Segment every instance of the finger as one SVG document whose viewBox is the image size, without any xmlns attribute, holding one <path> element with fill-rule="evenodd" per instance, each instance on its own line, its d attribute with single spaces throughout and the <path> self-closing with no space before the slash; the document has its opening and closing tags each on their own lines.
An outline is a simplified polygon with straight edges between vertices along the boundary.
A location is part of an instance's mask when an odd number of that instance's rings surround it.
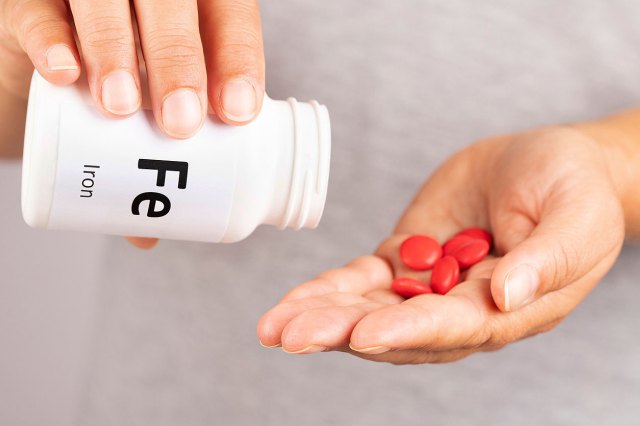
<svg viewBox="0 0 640 426">
<path fill-rule="evenodd" d="M 198 28 L 198 14 L 196 0 L 173 1 L 169 0 L 135 0 L 135 9 L 146 68 L 152 106 L 157 123 L 167 135 L 177 138 L 188 138 L 197 132 L 203 124 L 206 113 L 207 97 L 206 90 L 207 78 L 201 40 Z"/>
<path fill-rule="evenodd" d="M 106 115 L 118 117 L 130 115 L 139 109 L 141 101 L 138 64 L 133 33 L 129 2 L 125 0 L 69 0 L 76 25 L 90 89 L 96 104 Z"/>
<path fill-rule="evenodd" d="M 565 317 L 589 291 L 588 284 L 594 277 L 588 276 L 572 285 L 545 296 L 538 301 L 516 312 L 501 312 L 495 306 L 491 296 L 489 279 L 474 279 L 460 284 L 446 295 L 421 295 L 397 305 L 388 306 L 370 313 L 363 317 L 354 328 L 350 340 L 350 347 L 353 351 L 366 355 L 388 355 L 392 358 L 381 357 L 375 360 L 403 363 L 430 362 L 446 362 L 452 359 L 450 355 L 465 356 L 472 352 L 494 350 L 510 343 L 548 330 Z M 407 353 L 398 357 L 394 352 L 419 351 Z M 420 352 L 426 357 L 421 358 Z"/>
<path fill-rule="evenodd" d="M 498 343 L 493 345 L 487 345 L 480 347 L 469 349 L 453 349 L 436 351 L 432 351 L 420 349 L 411 349 L 391 351 L 375 355 L 353 351 L 349 351 L 352 355 L 375 362 L 385 362 L 397 365 L 433 363 L 431 364 L 448 363 L 457 361 L 478 352 L 493 352 L 502 349 L 506 343 Z M 528 331 L 521 337 L 526 338 L 549 331 L 560 323 L 562 319 L 557 319 L 538 327 L 535 327 Z"/>
<path fill-rule="evenodd" d="M 286 324 L 281 335 L 281 342 L 283 350 L 290 353 L 307 354 L 347 347 L 352 330 L 359 320 L 372 311 L 382 308 L 384 304 L 373 302 L 364 302 L 345 306 L 335 306 L 308 310 L 301 313 Z"/>
<path fill-rule="evenodd" d="M 158 242 L 158 239 L 153 238 L 135 237 L 126 237 L 127 240 L 132 244 L 137 247 L 141 249 L 150 249 L 156 246 Z"/>
<path fill-rule="evenodd" d="M 265 66 L 258 0 L 199 0 L 201 31 L 205 52 L 209 82 L 208 90 L 211 106 L 221 119 L 230 124 L 245 124 L 254 119 L 261 109 L 264 95 L 265 77 Z"/>
<path fill-rule="evenodd" d="M 475 155 L 472 147 L 449 158 L 427 181 L 402 216 L 396 227 L 394 234 L 421 234 L 430 236 L 441 242 L 445 241 L 460 230 L 467 227 L 476 226 L 489 229 L 489 224 L 486 212 L 485 197 L 480 187 L 481 178 L 475 166 L 483 160 Z"/>
<path fill-rule="evenodd" d="M 24 2 L 18 2 L 9 14 L 8 19 L 19 43 L 39 73 L 50 82 L 56 84 L 69 84 L 77 80 L 80 74 L 80 61 L 71 26 L 68 19 L 68 12 L 65 2 L 61 0 L 33 0 Z"/>
<path fill-rule="evenodd" d="M 513 240 L 514 247 L 507 247 L 508 252 L 497 265 L 492 278 L 491 289 L 496 305 L 503 311 L 516 311 L 544 294 L 557 290 L 581 278 L 595 269 L 598 277 L 592 280 L 594 286 L 611 266 L 620 250 L 623 242 L 623 217 L 617 200 L 606 191 L 600 192 L 596 191 L 565 193 L 558 199 L 548 202 L 538 224 L 529 235 L 520 241 Z M 594 188 L 587 182 L 583 182 L 589 187 Z M 501 232 L 499 224 L 496 232 Z"/>
<path fill-rule="evenodd" d="M 322 273 L 315 279 L 305 283 L 288 292 L 284 297 L 281 302 L 324 295 L 336 292 L 340 292 L 361 295 L 374 290 L 390 288 L 393 275 L 388 263 L 379 257 L 373 256 L 364 256 L 356 259 L 344 267 L 327 271 Z"/>
<path fill-rule="evenodd" d="M 267 312 L 259 321 L 257 327 L 258 338 L 263 346 L 272 347 L 281 343 L 282 332 L 289 322 L 296 317 L 306 311 L 319 308 L 331 308 L 337 306 L 347 306 L 370 302 L 364 297 L 348 293 L 331 293 L 321 296 L 283 302 L 279 304 Z"/>
<path fill-rule="evenodd" d="M 392 305 L 368 314 L 354 328 L 350 341 L 350 347 L 357 352 L 376 355 L 394 350 L 418 349 L 432 351 L 468 349 L 480 346 L 490 338 L 489 330 L 487 326 L 489 315 L 495 311 L 489 290 L 489 280 L 478 279 L 460 284 L 445 296 L 429 294 L 415 297 L 397 305 Z"/>
</svg>

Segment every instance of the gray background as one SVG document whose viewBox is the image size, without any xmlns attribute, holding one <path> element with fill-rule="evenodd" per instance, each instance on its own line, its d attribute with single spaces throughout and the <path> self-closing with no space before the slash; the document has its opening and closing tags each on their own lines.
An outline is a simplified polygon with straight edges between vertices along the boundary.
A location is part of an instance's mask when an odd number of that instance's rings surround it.
<svg viewBox="0 0 640 426">
<path fill-rule="evenodd" d="M 584 120 L 640 104 L 640 6 L 633 0 L 418 1 L 346 0 L 328 2 L 283 0 L 263 4 L 269 94 L 273 97 L 318 98 L 331 109 L 334 143 L 330 193 L 324 219 L 318 231 L 293 232 L 262 228 L 245 242 L 227 246 L 163 241 L 154 252 L 137 251 L 118 238 L 81 234 L 34 231 L 22 224 L 19 211 L 19 164 L 0 164 L 2 186 L 0 260 L 0 425 L 263 425 L 514 424 L 634 425 L 640 423 L 640 350 L 637 276 L 640 271 L 639 248 L 627 247 L 613 270 L 596 290 L 565 322 L 548 334 L 518 343 L 496 353 L 476 355 L 455 364 L 398 367 L 367 362 L 338 353 L 295 356 L 259 347 L 255 334 L 255 322 L 286 290 L 317 273 L 372 250 L 391 230 L 394 222 L 425 177 L 450 153 L 482 137 L 559 122 Z"/>
</svg>

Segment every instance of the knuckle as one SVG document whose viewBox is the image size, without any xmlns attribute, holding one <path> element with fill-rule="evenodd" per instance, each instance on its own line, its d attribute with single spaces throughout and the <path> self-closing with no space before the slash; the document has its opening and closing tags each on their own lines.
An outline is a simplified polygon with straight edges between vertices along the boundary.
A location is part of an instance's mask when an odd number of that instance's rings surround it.
<svg viewBox="0 0 640 426">
<path fill-rule="evenodd" d="M 247 68 L 256 68 L 262 59 L 262 42 L 259 36 L 253 32 L 245 29 L 234 29 L 232 30 L 227 30 L 228 34 L 224 37 L 224 41 L 220 47 L 219 54 L 222 60 L 229 66 L 242 69 Z"/>
<path fill-rule="evenodd" d="M 202 54 L 202 48 L 197 35 L 190 29 L 180 26 L 175 26 L 170 28 L 158 29 L 148 32 L 145 36 L 145 58 L 155 69 L 175 69 L 187 67 L 195 67 L 201 62 Z"/>
<path fill-rule="evenodd" d="M 456 340 L 460 341 L 459 349 L 472 350 L 477 350 L 485 346 L 490 340 L 493 334 L 492 324 L 490 319 L 486 315 L 483 307 L 481 307 L 481 302 L 473 298 L 466 298 L 467 303 L 467 313 L 465 317 L 467 324 L 461 329 L 468 330 Z"/>
<path fill-rule="evenodd" d="M 56 16 L 49 14 L 33 14 L 33 6 L 29 5 L 30 2 L 22 2 L 17 5 L 14 11 L 15 21 L 17 23 L 18 33 L 26 40 L 43 37 L 60 32 L 64 30 L 65 23 Z"/>
<path fill-rule="evenodd" d="M 508 316 L 500 315 L 491 322 L 484 337 L 482 345 L 478 345 L 478 349 L 485 350 L 493 350 L 493 348 L 501 348 L 509 344 L 519 340 L 526 336 L 529 329 L 520 321 L 516 321 Z"/>
<path fill-rule="evenodd" d="M 491 333 L 487 327 L 479 327 L 475 332 L 470 334 L 468 338 L 463 342 L 459 346 L 464 349 L 469 350 L 480 350 L 485 347 L 493 344 L 494 337 Z"/>
<path fill-rule="evenodd" d="M 246 0 L 244 1 L 238 1 L 228 2 L 224 3 L 219 6 L 219 11 L 221 15 L 228 16 L 235 16 L 239 17 L 238 19 L 246 20 L 246 18 L 258 13 L 259 3 L 257 0 L 252 0 L 248 1 Z"/>
<path fill-rule="evenodd" d="M 260 14 L 258 1 L 254 0 L 249 1 L 237 1 L 221 2 L 221 4 L 217 6 L 217 15 L 223 18 L 224 26 L 226 28 L 232 29 L 236 28 L 245 29 L 251 32 L 255 35 L 260 35 Z"/>
<path fill-rule="evenodd" d="M 551 284 L 554 289 L 561 287 L 565 284 L 568 284 L 564 281 L 571 280 L 574 275 L 576 267 L 576 262 L 579 257 L 576 248 L 570 248 L 565 244 L 559 243 L 557 247 L 556 254 L 553 258 L 554 265 L 553 282 Z"/>
<path fill-rule="evenodd" d="M 222 47 L 229 52 L 240 53 L 249 53 L 253 54 L 262 48 L 262 40 L 260 34 L 253 30 L 244 26 L 233 26 L 224 30 Z"/>
<path fill-rule="evenodd" d="M 131 53 L 133 46 L 133 41 L 128 27 L 131 23 L 124 18 L 117 16 L 107 16 L 95 13 L 88 16 L 83 24 L 84 30 L 80 35 L 81 41 L 85 48 L 97 54 L 106 54 Z"/>
</svg>

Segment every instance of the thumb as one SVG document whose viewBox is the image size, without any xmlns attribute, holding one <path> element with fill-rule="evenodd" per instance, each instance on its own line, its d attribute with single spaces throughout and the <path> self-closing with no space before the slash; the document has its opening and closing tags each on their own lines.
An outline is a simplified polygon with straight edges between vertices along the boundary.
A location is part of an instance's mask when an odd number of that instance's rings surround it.
<svg viewBox="0 0 640 426">
<path fill-rule="evenodd" d="M 595 194 L 583 194 L 546 208 L 532 232 L 518 241 L 512 241 L 506 245 L 506 254 L 498 263 L 491 278 L 491 291 L 494 301 L 501 311 L 516 311 L 547 293 L 560 289 L 593 271 L 599 276 L 593 282 L 594 286 L 611 266 L 620 250 L 624 239 L 624 221 L 619 203 L 614 196 L 599 197 Z M 500 238 L 500 230 L 498 226 L 496 238 Z"/>
</svg>

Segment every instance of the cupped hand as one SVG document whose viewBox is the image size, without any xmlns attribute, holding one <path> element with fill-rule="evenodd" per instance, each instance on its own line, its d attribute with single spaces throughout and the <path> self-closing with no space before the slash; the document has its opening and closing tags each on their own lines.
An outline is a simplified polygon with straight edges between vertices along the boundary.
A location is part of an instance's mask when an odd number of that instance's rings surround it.
<svg viewBox="0 0 640 426">
<path fill-rule="evenodd" d="M 614 264 L 624 240 L 624 221 L 621 202 L 601 145 L 573 127 L 557 127 L 514 136 L 496 138 L 475 144 L 455 155 L 442 165 L 424 185 L 401 219 L 392 236 L 382 243 L 374 255 L 358 258 L 344 267 L 328 271 L 290 291 L 279 303 L 261 318 L 257 329 L 260 342 L 268 347 L 281 346 L 286 352 L 307 353 L 336 350 L 348 352 L 363 358 L 400 364 L 454 361 L 476 352 L 497 350 L 507 344 L 553 328 L 577 306 Z M 428 294 L 405 300 L 390 291 L 391 281 L 397 277 L 414 277 L 428 282 L 429 272 L 411 272 L 399 261 L 398 248 L 404 239 L 413 234 L 430 235 L 443 242 L 462 229 L 477 226 L 490 229 L 495 239 L 494 254 L 467 271 L 461 283 L 446 295 Z"/>
</svg>

